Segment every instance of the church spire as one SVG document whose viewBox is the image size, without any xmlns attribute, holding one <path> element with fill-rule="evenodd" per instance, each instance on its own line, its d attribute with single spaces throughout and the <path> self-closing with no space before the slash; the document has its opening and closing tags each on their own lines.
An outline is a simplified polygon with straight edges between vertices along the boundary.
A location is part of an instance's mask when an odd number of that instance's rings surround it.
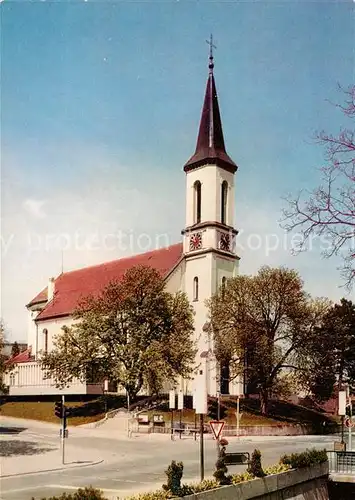
<svg viewBox="0 0 355 500">
<path fill-rule="evenodd" d="M 214 164 L 234 173 L 237 169 L 237 165 L 233 162 L 226 152 L 224 141 L 222 126 L 219 108 L 216 87 L 213 71 L 214 67 L 213 48 L 215 48 L 213 44 L 212 34 L 209 43 L 210 47 L 209 62 L 209 72 L 206 89 L 200 124 L 195 153 L 184 166 L 185 173 L 204 164 Z"/>
</svg>

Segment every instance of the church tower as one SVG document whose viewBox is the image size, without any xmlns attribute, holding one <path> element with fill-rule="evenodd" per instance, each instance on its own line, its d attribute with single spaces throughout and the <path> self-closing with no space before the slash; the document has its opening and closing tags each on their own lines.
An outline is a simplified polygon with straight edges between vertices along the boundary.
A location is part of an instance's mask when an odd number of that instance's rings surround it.
<svg viewBox="0 0 355 500">
<path fill-rule="evenodd" d="M 195 334 L 198 348 L 197 363 L 204 359 L 207 364 L 207 387 L 209 395 L 216 395 L 218 391 L 236 393 L 230 385 L 223 382 L 223 372 L 214 359 L 213 354 L 213 344 L 208 325 L 208 311 L 205 301 L 211 297 L 227 279 L 237 274 L 239 257 L 235 254 L 235 238 L 238 232 L 234 227 L 234 219 L 235 175 L 238 167 L 228 155 L 225 146 L 214 75 L 214 66 L 211 39 L 209 63 L 209 71 L 195 153 L 184 166 L 186 177 L 186 226 L 182 233 L 184 237 L 185 277 L 185 290 L 195 310 Z"/>
</svg>

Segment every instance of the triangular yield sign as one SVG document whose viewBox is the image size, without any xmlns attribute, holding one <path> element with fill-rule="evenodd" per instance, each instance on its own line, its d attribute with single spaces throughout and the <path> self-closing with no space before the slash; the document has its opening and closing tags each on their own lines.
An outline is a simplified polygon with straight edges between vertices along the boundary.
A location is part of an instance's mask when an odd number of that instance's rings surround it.
<svg viewBox="0 0 355 500">
<path fill-rule="evenodd" d="M 223 421 L 210 421 L 209 423 L 216 440 L 218 440 L 221 433 L 225 424 L 225 422 Z"/>
</svg>

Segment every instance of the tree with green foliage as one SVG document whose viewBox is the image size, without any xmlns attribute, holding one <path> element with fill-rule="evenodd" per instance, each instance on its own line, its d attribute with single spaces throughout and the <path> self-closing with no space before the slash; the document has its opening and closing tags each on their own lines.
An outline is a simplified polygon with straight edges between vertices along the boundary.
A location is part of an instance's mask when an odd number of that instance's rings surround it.
<svg viewBox="0 0 355 500">
<path fill-rule="evenodd" d="M 308 387 L 310 391 L 318 401 L 324 401 L 330 398 L 334 391 L 336 384 L 340 390 L 344 384 L 355 385 L 355 304 L 350 300 L 343 298 L 339 304 L 334 304 L 326 313 L 320 326 L 315 329 L 310 338 L 309 348 L 310 368 L 307 378 Z"/>
<path fill-rule="evenodd" d="M 145 388 L 151 394 L 157 394 L 167 382 L 175 383 L 180 376 L 188 377 L 192 370 L 195 357 L 195 351 L 192 335 L 194 330 L 193 311 L 184 293 L 171 294 L 165 290 L 165 283 L 157 270 L 144 266 L 130 268 L 120 280 L 112 282 L 99 294 L 86 297 L 78 306 L 74 314 L 74 322 L 72 326 L 63 328 L 63 332 L 54 339 L 54 350 L 42 356 L 41 363 L 47 377 L 54 377 L 61 388 L 75 379 L 101 381 L 107 378 L 125 388 L 129 397 L 134 398 L 141 389 Z"/>
<path fill-rule="evenodd" d="M 230 379 L 242 374 L 248 383 L 253 383 L 255 391 L 259 393 L 262 414 L 267 414 L 269 397 L 276 385 L 281 373 L 286 371 L 305 370 L 303 350 L 308 341 L 309 335 L 316 324 L 318 324 L 328 304 L 323 301 L 312 301 L 303 288 L 303 283 L 296 271 L 285 268 L 262 267 L 255 276 L 239 276 L 229 279 L 225 285 L 209 302 L 212 334 L 215 342 L 215 354 L 221 365 L 230 365 Z"/>
</svg>

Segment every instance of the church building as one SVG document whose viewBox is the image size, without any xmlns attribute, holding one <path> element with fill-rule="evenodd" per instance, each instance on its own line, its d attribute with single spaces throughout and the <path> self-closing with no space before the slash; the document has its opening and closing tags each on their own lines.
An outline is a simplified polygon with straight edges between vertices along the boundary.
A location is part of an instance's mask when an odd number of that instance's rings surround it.
<svg viewBox="0 0 355 500">
<path fill-rule="evenodd" d="M 166 288 L 168 292 L 184 291 L 195 311 L 195 338 L 198 348 L 196 365 L 204 363 L 208 393 L 215 396 L 221 389 L 220 370 L 213 354 L 213 343 L 208 330 L 208 312 L 205 303 L 229 277 L 237 276 L 239 259 L 235 252 L 235 240 L 237 233 L 234 224 L 235 177 L 238 167 L 226 152 L 215 83 L 213 56 L 211 52 L 209 60 L 209 71 L 195 152 L 183 167 L 186 178 L 186 218 L 182 241 L 169 247 L 60 274 L 57 278 L 51 278 L 47 286 L 27 304 L 28 316 L 28 350 L 13 359 L 14 369 L 5 377 L 11 395 L 80 394 L 102 394 L 102 384 L 83 383 L 79 381 L 62 390 L 56 388 L 53 379 L 45 380 L 41 369 L 37 361 L 40 354 L 52 349 L 54 337 L 60 333 L 63 326 L 71 326 L 73 312 L 80 298 L 105 287 L 110 281 L 120 279 L 131 266 L 147 265 L 157 269 L 166 282 Z M 194 381 L 182 381 L 179 388 L 190 395 L 195 390 Z M 241 381 L 234 381 L 229 384 L 229 393 L 239 395 L 242 391 Z"/>
</svg>

